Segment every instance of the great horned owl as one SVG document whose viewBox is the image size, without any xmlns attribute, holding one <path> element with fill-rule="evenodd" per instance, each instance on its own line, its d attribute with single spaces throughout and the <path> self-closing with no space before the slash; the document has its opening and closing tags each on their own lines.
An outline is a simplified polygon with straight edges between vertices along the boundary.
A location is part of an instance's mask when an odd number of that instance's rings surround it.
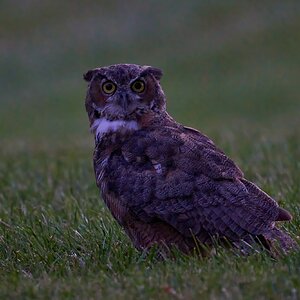
<svg viewBox="0 0 300 300">
<path fill-rule="evenodd" d="M 101 190 L 104 201 L 114 217 L 128 235 L 137 249 L 144 250 L 154 245 L 168 249 L 174 246 L 187 254 L 192 253 L 199 243 L 211 247 L 215 240 L 222 241 L 246 252 L 254 245 L 261 244 L 273 253 L 275 243 L 285 252 L 297 245 L 290 236 L 275 226 L 276 221 L 291 221 L 291 215 L 254 184 L 244 178 L 242 171 L 206 136 L 196 130 L 177 123 L 166 111 L 166 99 L 160 84 L 162 70 L 153 67 L 130 64 L 119 64 L 90 70 L 84 75 L 84 79 L 89 82 L 85 105 L 89 117 L 91 130 L 95 137 L 94 166 L 97 185 Z"/>
</svg>

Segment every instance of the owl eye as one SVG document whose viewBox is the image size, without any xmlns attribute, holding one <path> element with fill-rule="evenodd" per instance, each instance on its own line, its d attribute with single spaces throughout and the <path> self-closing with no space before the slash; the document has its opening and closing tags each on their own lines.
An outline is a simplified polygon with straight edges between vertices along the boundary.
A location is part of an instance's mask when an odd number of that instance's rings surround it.
<svg viewBox="0 0 300 300">
<path fill-rule="evenodd" d="M 112 94 L 114 93 L 116 89 L 116 85 L 111 81 L 107 81 L 103 83 L 102 88 L 103 92 L 106 94 Z"/>
<path fill-rule="evenodd" d="M 145 83 L 141 80 L 137 80 L 131 85 L 131 89 L 135 92 L 138 93 L 142 93 L 145 89 Z"/>
</svg>

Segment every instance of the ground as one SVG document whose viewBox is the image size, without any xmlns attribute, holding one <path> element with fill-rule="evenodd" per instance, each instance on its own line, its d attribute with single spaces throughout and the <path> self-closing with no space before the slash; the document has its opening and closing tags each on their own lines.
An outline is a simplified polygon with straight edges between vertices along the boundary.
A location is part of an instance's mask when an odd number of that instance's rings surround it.
<svg viewBox="0 0 300 300">
<path fill-rule="evenodd" d="M 247 179 L 254 181 L 294 215 L 292 223 L 282 225 L 298 241 L 300 221 L 300 117 L 300 42 L 298 37 L 300 25 L 300 7 L 298 1 L 252 1 L 246 4 L 218 1 L 213 2 L 203 1 L 178 2 L 177 7 L 170 1 L 161 2 L 153 0 L 146 2 L 133 1 L 130 7 L 123 2 L 97 3 L 43 1 L 1 2 L 0 13 L 1 23 L 0 74 L 1 78 L 0 129 L 0 299 L 7 299 L 173 299 L 298 299 L 300 295 L 300 252 L 295 253 L 276 261 L 264 253 L 243 257 L 219 248 L 213 257 L 206 260 L 174 253 L 174 258 L 163 261 L 156 261 L 155 249 L 148 256 L 138 253 L 104 206 L 95 185 L 92 163 L 93 140 L 88 130 L 88 122 L 83 106 L 86 87 L 81 74 L 96 66 L 125 62 L 147 64 L 162 68 L 165 74 L 162 83 L 168 99 L 169 112 L 180 122 L 195 127 L 211 137 L 243 170 Z"/>
</svg>

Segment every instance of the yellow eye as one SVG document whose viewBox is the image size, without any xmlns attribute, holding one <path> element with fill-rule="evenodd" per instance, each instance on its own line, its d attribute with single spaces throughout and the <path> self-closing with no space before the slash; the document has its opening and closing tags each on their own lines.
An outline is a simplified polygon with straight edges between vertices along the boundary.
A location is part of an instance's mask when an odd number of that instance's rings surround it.
<svg viewBox="0 0 300 300">
<path fill-rule="evenodd" d="M 102 88 L 103 92 L 106 94 L 112 94 L 114 93 L 116 89 L 116 85 L 111 81 L 107 81 L 103 83 Z"/>
<path fill-rule="evenodd" d="M 145 83 L 141 80 L 137 80 L 131 85 L 131 89 L 135 92 L 138 93 L 142 93 L 145 89 Z"/>
</svg>

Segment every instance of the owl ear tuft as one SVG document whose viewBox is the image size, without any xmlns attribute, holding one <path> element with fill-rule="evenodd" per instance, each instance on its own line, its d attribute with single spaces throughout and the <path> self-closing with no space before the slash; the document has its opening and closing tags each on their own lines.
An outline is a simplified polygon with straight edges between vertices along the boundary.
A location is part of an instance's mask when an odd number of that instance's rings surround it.
<svg viewBox="0 0 300 300">
<path fill-rule="evenodd" d="M 148 67 L 142 72 L 145 74 L 149 74 L 153 75 L 156 80 L 160 80 L 163 75 L 163 73 L 161 69 L 153 67 Z"/>
<path fill-rule="evenodd" d="M 83 74 L 84 81 L 85 79 L 88 83 L 89 82 L 93 79 L 94 75 L 98 72 L 98 69 L 93 69 Z"/>
</svg>

